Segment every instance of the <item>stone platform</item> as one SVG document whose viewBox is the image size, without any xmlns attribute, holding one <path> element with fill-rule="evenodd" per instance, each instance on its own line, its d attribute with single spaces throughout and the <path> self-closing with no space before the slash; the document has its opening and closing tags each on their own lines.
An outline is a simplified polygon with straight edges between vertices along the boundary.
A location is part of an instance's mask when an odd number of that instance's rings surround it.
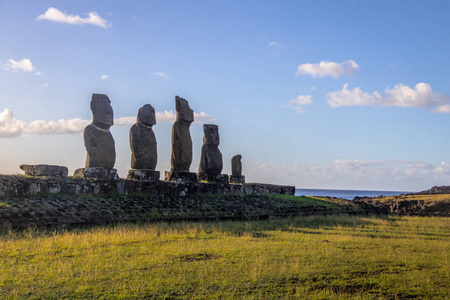
<svg viewBox="0 0 450 300">
<path fill-rule="evenodd" d="M 179 196 L 201 194 L 224 194 L 247 195 L 282 194 L 293 195 L 295 192 L 295 187 L 278 185 L 253 183 L 248 183 L 240 185 L 225 183 L 210 183 L 194 182 L 186 183 L 162 181 L 142 181 L 121 179 L 111 180 L 85 178 L 63 177 L 48 178 L 36 177 L 28 177 L 17 175 L 0 175 L 0 196 L 8 196 L 8 197 L 55 193 L 91 195 L 102 194 L 129 194 L 136 193 L 165 196 Z"/>
</svg>

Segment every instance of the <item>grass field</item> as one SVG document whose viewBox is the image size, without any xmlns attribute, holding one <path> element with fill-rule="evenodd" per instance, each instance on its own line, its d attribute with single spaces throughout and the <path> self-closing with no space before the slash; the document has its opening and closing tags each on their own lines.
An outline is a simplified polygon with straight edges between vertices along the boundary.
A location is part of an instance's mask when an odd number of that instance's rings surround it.
<svg viewBox="0 0 450 300">
<path fill-rule="evenodd" d="M 372 217 L 333 215 L 300 217 L 277 220 L 220 222 L 129 224 L 62 231 L 44 231 L 32 230 L 3 232 L 0 236 L 0 299 L 58 299 L 71 298 L 94 299 L 104 298 L 121 299 L 210 299 L 397 299 L 420 298 L 445 299 L 449 297 L 450 287 L 449 257 L 450 247 L 450 223 L 448 218 L 406 217 Z"/>
</svg>

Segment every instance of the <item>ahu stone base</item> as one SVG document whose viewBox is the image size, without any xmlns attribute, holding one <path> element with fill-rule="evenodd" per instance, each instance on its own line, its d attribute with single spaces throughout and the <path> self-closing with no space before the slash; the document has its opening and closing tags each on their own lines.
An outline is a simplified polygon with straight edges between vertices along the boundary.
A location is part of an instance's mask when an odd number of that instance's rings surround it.
<svg viewBox="0 0 450 300">
<path fill-rule="evenodd" d="M 81 168 L 77 169 L 74 173 L 74 177 L 77 178 L 87 178 L 103 180 L 118 180 L 119 178 L 118 173 L 117 175 L 117 170 L 112 168 L 96 167 L 90 167 L 88 168 Z"/>
<path fill-rule="evenodd" d="M 52 165 L 41 164 L 33 165 L 22 164 L 20 167 L 25 173 L 25 175 L 30 176 L 41 176 L 62 177 L 67 177 L 68 175 L 68 168 L 64 166 Z"/>
<path fill-rule="evenodd" d="M 244 184 L 245 182 L 245 176 L 241 175 L 229 175 L 229 183 L 232 184 Z"/>
<path fill-rule="evenodd" d="M 102 194 L 131 194 L 135 193 L 170 197 L 174 196 L 178 196 L 202 194 L 223 194 L 246 195 L 281 194 L 294 195 L 295 191 L 295 186 L 288 186 L 253 183 L 249 183 L 240 185 L 225 183 L 221 184 L 217 183 L 189 182 L 142 181 L 119 179 L 115 180 L 103 179 L 97 179 L 82 177 L 75 178 L 67 177 L 28 177 L 13 175 L 0 175 L 0 197 L 16 197 L 29 196 L 35 194 L 50 194 L 54 193 L 69 194 L 91 195 Z"/>
<path fill-rule="evenodd" d="M 228 175 L 226 174 L 210 175 L 206 173 L 202 172 L 201 172 L 197 174 L 198 181 L 205 181 L 211 183 L 228 183 Z"/>
<path fill-rule="evenodd" d="M 159 181 L 160 179 L 160 172 L 158 171 L 146 169 L 132 169 L 128 171 L 127 179 L 130 180 L 138 180 L 155 181 Z"/>
<path fill-rule="evenodd" d="M 166 171 L 165 174 L 165 181 L 175 182 L 182 183 L 192 183 L 197 182 L 197 174 L 195 173 L 184 171 Z"/>
</svg>

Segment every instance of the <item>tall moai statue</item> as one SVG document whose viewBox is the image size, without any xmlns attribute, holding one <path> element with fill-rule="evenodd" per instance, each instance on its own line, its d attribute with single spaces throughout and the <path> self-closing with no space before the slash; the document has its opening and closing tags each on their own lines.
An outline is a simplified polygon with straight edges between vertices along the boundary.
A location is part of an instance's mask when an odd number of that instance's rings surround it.
<svg viewBox="0 0 450 300">
<path fill-rule="evenodd" d="M 220 182 L 222 181 L 227 182 L 228 176 L 221 173 L 223 166 L 222 154 L 218 148 L 220 141 L 218 129 L 218 125 L 208 124 L 203 125 L 204 136 L 203 141 L 203 145 L 201 149 L 201 156 L 199 168 L 198 173 L 198 180 L 204 180 L 214 182 Z"/>
<path fill-rule="evenodd" d="M 189 129 L 191 124 L 194 120 L 194 115 L 193 111 L 189 106 L 188 101 L 177 96 L 175 97 L 176 107 L 176 120 L 173 125 L 172 130 L 172 144 L 171 167 L 170 171 L 166 171 L 165 178 L 167 180 L 182 182 L 185 181 L 196 181 L 196 173 L 189 173 L 190 166 L 192 162 L 192 142 Z"/>
<path fill-rule="evenodd" d="M 151 127 L 156 124 L 155 110 L 149 103 L 139 109 L 136 122 L 130 129 L 129 139 L 131 151 L 131 169 L 128 173 L 127 179 L 143 180 L 158 181 L 160 176 L 160 172 L 155 170 L 157 163 L 157 143 L 155 135 Z"/>
<path fill-rule="evenodd" d="M 93 122 L 84 129 L 84 142 L 87 153 L 85 165 L 85 168 L 79 169 L 76 170 L 74 176 L 79 177 L 86 177 L 102 179 L 118 179 L 117 172 L 113 167 L 114 167 L 116 157 L 115 148 L 115 143 L 109 128 L 113 125 L 113 110 L 110 104 L 111 102 L 106 94 L 92 94 L 90 106 L 93 114 Z"/>
<path fill-rule="evenodd" d="M 242 156 L 238 154 L 238 155 L 233 156 L 231 160 L 231 165 L 232 173 L 229 177 L 229 181 L 230 183 L 239 184 L 244 184 L 245 182 L 245 176 L 242 175 L 242 161 L 241 163 Z"/>
</svg>

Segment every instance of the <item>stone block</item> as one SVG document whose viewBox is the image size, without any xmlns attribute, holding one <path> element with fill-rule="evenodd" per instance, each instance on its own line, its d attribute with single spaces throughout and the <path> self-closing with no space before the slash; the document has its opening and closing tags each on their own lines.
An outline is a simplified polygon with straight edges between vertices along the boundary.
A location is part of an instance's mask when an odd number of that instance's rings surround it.
<svg viewBox="0 0 450 300">
<path fill-rule="evenodd" d="M 102 180 L 118 180 L 119 178 L 118 173 L 117 175 L 117 170 L 112 168 L 98 167 L 91 167 L 87 168 L 80 168 L 75 171 L 74 176 L 76 178 L 90 178 Z"/>
<path fill-rule="evenodd" d="M 143 181 L 141 180 L 152 181 L 159 181 L 160 177 L 160 172 L 158 171 L 146 169 L 132 169 L 128 171 L 128 175 L 127 178 L 129 180 L 136 180 Z"/>
<path fill-rule="evenodd" d="M 197 177 L 198 181 L 206 181 L 210 183 L 228 184 L 228 176 L 227 174 L 223 174 L 213 175 L 203 172 L 201 172 L 197 174 Z"/>
<path fill-rule="evenodd" d="M 20 165 L 20 169 L 22 169 L 25 173 L 25 175 L 34 176 L 41 176 L 62 177 L 67 177 L 68 175 L 68 168 L 64 166 L 42 164 L 32 165 L 22 164 L 24 165 Z"/>
<path fill-rule="evenodd" d="M 165 181 L 169 181 L 183 183 L 188 183 L 197 182 L 197 174 L 192 172 L 180 171 L 166 171 L 165 174 Z"/>
<path fill-rule="evenodd" d="M 229 175 L 229 183 L 232 184 L 245 184 L 245 176 L 241 175 Z"/>
</svg>

